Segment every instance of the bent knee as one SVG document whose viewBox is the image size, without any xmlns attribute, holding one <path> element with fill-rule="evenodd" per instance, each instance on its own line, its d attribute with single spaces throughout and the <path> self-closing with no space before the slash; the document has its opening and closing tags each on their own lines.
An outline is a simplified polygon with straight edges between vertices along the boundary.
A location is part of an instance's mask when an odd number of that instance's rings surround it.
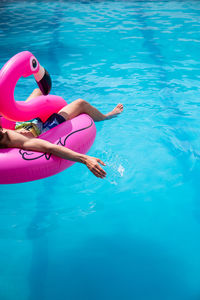
<svg viewBox="0 0 200 300">
<path fill-rule="evenodd" d="M 79 104 L 77 105 L 84 106 L 88 104 L 88 102 L 80 98 L 75 101 Z"/>
</svg>

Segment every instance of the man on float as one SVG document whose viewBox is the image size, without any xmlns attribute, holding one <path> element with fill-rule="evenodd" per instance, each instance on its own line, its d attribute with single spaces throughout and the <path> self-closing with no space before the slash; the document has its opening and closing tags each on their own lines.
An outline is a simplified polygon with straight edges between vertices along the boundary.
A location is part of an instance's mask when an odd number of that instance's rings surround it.
<svg viewBox="0 0 200 300">
<path fill-rule="evenodd" d="M 68 120 L 70 120 L 83 113 L 87 114 L 96 122 L 110 119 L 115 117 L 123 111 L 123 105 L 119 104 L 110 112 L 106 114 L 103 114 L 98 110 L 83 99 L 79 99 L 65 106 L 65 101 L 61 97 L 55 96 L 51 96 L 43 98 L 37 97 L 43 95 L 48 95 L 51 88 L 51 79 L 47 71 L 42 67 L 34 56 L 28 50 L 17 54 L 8 61 L 1 70 L 0 92 L 1 106 L 1 111 L 4 116 L 11 120 L 16 118 L 21 119 L 29 119 L 29 116 L 37 115 L 41 118 L 35 118 L 34 120 L 23 122 L 17 122 L 15 126 L 15 130 L 7 129 L 0 127 L 0 148 L 18 148 L 32 151 L 48 153 L 69 160 L 76 162 L 84 163 L 95 176 L 102 178 L 106 177 L 106 173 L 99 164 L 106 166 L 100 159 L 73 151 L 63 146 L 57 145 L 37 137 L 48 130 Z M 36 98 L 33 104 L 27 106 L 26 103 L 19 101 L 15 102 L 14 95 L 14 90 L 17 80 L 22 76 L 26 77 L 33 74 L 40 89 L 34 90 L 27 100 L 31 100 L 32 98 Z M 58 103 L 62 104 L 58 113 L 54 113 L 55 111 L 54 106 L 58 105 Z M 37 112 L 37 103 L 39 103 L 41 108 L 39 112 Z M 50 116 L 46 121 L 45 116 L 49 113 Z M 8 108 L 8 104 L 10 103 L 9 111 Z M 31 108 L 28 111 L 27 107 Z"/>
<path fill-rule="evenodd" d="M 18 148 L 26 150 L 49 153 L 67 160 L 78 162 L 85 164 L 88 168 L 96 177 L 103 178 L 106 176 L 106 173 L 99 164 L 105 166 L 105 163 L 100 160 L 100 159 L 83 154 L 78 153 L 62 146 L 51 143 L 42 139 L 36 138 L 39 135 L 43 133 L 41 129 L 43 127 L 39 118 L 36 118 L 35 123 L 31 122 L 35 125 L 34 126 L 30 125 L 30 122 L 17 122 L 15 130 L 11 130 L 0 127 L 0 148 Z M 95 122 L 101 121 L 108 120 L 115 117 L 123 111 L 123 105 L 119 104 L 110 112 L 106 114 L 102 114 L 101 112 L 91 105 L 86 101 L 82 99 L 78 99 L 62 108 L 57 114 L 53 114 L 47 121 L 50 130 L 51 128 L 51 122 L 57 122 L 58 125 L 65 121 L 74 118 L 80 114 L 85 113 L 89 115 Z M 32 93 L 27 100 L 29 100 L 38 96 L 42 95 L 41 89 L 35 89 Z"/>
</svg>

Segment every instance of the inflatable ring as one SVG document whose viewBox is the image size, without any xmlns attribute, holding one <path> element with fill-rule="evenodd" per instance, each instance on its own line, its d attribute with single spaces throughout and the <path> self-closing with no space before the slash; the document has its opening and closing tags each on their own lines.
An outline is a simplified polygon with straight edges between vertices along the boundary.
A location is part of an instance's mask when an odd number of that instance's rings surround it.
<svg viewBox="0 0 200 300">
<path fill-rule="evenodd" d="M 37 97 L 27 102 L 21 101 L 15 101 L 14 96 L 14 89 L 18 80 L 22 76 L 26 77 L 34 74 L 36 80 L 44 95 L 49 92 L 51 84 L 50 77 L 43 67 L 40 66 L 36 58 L 30 52 L 26 51 L 16 55 L 9 60 L 0 71 L 0 106 L 1 124 L 2 128 L 14 129 L 16 121 L 26 121 L 34 118 L 39 117 L 44 121 L 52 114 L 58 111 L 67 104 L 63 98 L 57 96 L 47 95 Z M 41 179 L 58 173 L 71 166 L 74 162 L 63 159 L 46 153 L 42 153 L 13 148 L 0 149 L 0 184 L 4 184 L 19 183 Z M 73 119 L 66 121 L 42 134 L 39 137 L 52 143 L 64 146 L 74 151 L 81 153 L 85 153 L 89 150 L 93 143 L 96 135 L 96 128 L 93 120 L 87 114 L 81 114 Z"/>
</svg>

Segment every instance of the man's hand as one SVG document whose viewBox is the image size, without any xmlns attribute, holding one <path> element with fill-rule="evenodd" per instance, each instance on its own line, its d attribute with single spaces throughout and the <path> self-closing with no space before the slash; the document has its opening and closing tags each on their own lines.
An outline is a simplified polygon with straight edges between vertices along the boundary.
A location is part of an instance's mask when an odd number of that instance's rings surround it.
<svg viewBox="0 0 200 300">
<path fill-rule="evenodd" d="M 106 174 L 106 173 L 101 167 L 99 164 L 99 163 L 104 166 L 105 166 L 105 163 L 99 159 L 94 157 L 86 156 L 85 161 L 86 162 L 84 162 L 90 171 L 97 177 L 101 178 L 105 178 Z"/>
</svg>

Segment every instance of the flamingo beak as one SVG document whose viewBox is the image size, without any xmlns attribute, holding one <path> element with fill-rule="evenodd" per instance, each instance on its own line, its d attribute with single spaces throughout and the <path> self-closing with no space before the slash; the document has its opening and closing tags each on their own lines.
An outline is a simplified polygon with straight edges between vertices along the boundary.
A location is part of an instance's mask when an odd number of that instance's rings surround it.
<svg viewBox="0 0 200 300">
<path fill-rule="evenodd" d="M 50 92 L 52 85 L 51 78 L 49 74 L 44 68 L 45 67 L 40 66 L 39 71 L 35 74 L 34 75 L 36 81 L 40 89 L 43 94 L 44 95 L 48 95 Z"/>
</svg>

